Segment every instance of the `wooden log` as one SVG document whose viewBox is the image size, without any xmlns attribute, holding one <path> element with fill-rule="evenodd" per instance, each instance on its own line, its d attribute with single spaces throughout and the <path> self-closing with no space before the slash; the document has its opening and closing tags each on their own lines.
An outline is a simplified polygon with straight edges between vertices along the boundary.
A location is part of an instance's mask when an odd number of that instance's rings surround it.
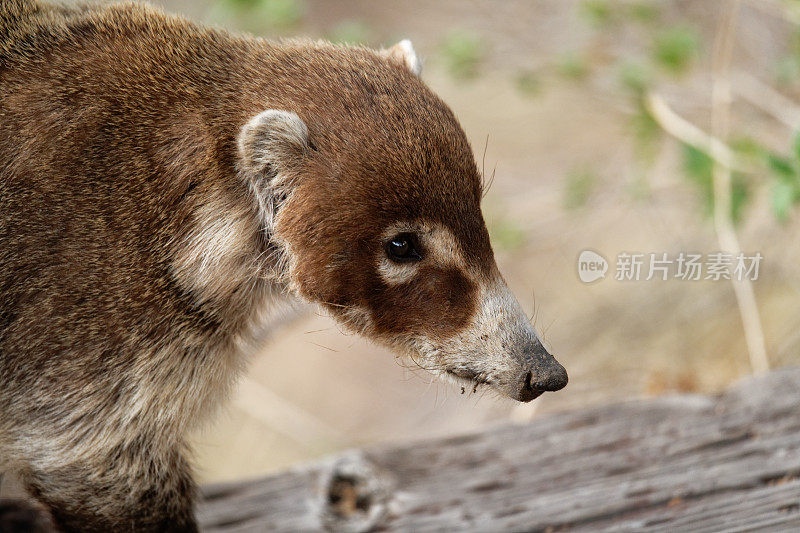
<svg viewBox="0 0 800 533">
<path fill-rule="evenodd" d="M 524 426 L 509 427 L 449 439 L 385 446 L 351 452 L 260 480 L 206 487 L 198 515 L 206 532 L 287 531 L 645 531 L 744 531 L 761 530 L 800 531 L 800 369 L 782 369 L 761 377 L 747 379 L 719 397 L 688 395 L 656 398 L 553 415 Z"/>
</svg>

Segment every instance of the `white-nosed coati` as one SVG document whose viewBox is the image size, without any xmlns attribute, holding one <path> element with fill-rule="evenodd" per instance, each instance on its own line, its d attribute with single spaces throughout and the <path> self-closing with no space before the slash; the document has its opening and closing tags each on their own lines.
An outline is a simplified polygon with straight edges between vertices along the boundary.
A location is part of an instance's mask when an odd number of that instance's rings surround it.
<svg viewBox="0 0 800 533">
<path fill-rule="evenodd" d="M 185 434 L 223 399 L 273 309 L 292 296 L 319 304 L 350 329 L 389 346 L 442 375 L 491 387 L 522 402 L 565 386 L 568 375 L 544 348 L 497 270 L 480 209 L 482 181 L 465 135 L 449 108 L 418 79 L 419 64 L 408 42 L 380 51 L 308 41 L 273 42 L 204 28 L 138 3 L 66 9 L 31 0 L 1 0 L 0 5 L 0 459 L 49 510 L 62 531 L 194 531 L 193 482 L 184 454 Z"/>
</svg>

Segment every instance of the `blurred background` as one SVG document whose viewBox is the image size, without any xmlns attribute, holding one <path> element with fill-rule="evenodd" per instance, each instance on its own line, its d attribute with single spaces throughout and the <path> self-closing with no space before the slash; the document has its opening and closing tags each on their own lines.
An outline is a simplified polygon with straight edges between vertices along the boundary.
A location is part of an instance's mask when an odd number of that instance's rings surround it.
<svg viewBox="0 0 800 533">
<path fill-rule="evenodd" d="M 201 22 L 267 37 L 306 36 L 382 48 L 409 37 L 424 62 L 423 78 L 456 112 L 488 177 L 495 176 L 483 207 L 500 268 L 552 351 L 570 372 L 568 388 L 523 406 L 442 383 L 362 339 L 345 334 L 327 317 L 311 309 L 288 323 L 253 362 L 234 399 L 212 425 L 195 436 L 199 474 L 204 482 L 256 476 L 350 446 L 462 433 L 507 423 L 526 423 L 536 416 L 581 406 L 677 392 L 715 393 L 739 378 L 764 368 L 764 354 L 772 367 L 800 363 L 800 221 L 795 205 L 800 199 L 800 142 L 794 137 L 800 125 L 800 2 L 775 0 L 728 2 L 721 0 L 613 1 L 609 0 L 401 1 L 367 0 L 167 0 L 156 3 Z M 745 254 L 762 253 L 758 280 L 737 285 L 727 280 L 688 281 L 674 278 L 631 281 L 614 280 L 614 263 L 619 253 L 712 253 L 736 243 Z M 604 280 L 583 284 L 577 274 L 577 256 L 587 248 L 604 256 L 611 264 Z"/>
</svg>

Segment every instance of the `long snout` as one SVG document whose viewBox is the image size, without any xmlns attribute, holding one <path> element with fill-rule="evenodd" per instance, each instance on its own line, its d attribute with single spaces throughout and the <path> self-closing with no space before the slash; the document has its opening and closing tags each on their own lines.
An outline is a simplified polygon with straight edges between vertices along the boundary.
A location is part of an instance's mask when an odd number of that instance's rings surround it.
<svg viewBox="0 0 800 533">
<path fill-rule="evenodd" d="M 538 397 L 545 392 L 561 390 L 568 384 L 568 376 L 566 370 L 546 349 L 521 307 L 503 282 L 499 282 L 492 291 L 487 291 L 487 301 L 495 300 L 494 312 L 488 315 L 500 318 L 495 333 L 500 340 L 501 356 L 495 359 L 498 364 L 496 387 L 507 396 L 520 402 L 528 402 Z"/>
<path fill-rule="evenodd" d="M 491 284 L 483 289 L 480 309 L 470 329 L 452 344 L 439 348 L 438 353 L 445 354 L 444 361 L 448 374 L 480 384 L 485 383 L 505 396 L 521 402 L 530 402 L 545 392 L 561 390 L 568 384 L 568 376 L 566 370 L 546 349 L 518 302 L 499 275 Z"/>
</svg>

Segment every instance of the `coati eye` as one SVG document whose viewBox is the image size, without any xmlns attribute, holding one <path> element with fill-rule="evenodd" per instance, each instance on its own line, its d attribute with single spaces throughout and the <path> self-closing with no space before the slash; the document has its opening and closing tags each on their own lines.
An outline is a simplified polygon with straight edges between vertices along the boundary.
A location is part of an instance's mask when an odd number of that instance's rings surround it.
<svg viewBox="0 0 800 533">
<path fill-rule="evenodd" d="M 386 252 L 389 258 L 397 262 L 402 262 L 417 261 L 422 259 L 418 249 L 416 235 L 409 233 L 402 233 L 389 240 L 386 244 Z"/>
</svg>

